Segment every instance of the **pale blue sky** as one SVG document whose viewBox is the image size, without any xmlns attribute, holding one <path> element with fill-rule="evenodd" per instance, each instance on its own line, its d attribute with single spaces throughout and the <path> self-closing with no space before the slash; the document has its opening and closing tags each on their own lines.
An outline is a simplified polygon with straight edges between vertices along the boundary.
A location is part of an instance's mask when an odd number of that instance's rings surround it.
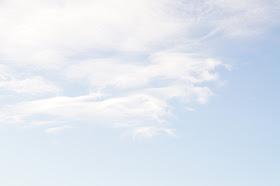
<svg viewBox="0 0 280 186">
<path fill-rule="evenodd" d="M 211 0 L 207 1 L 133 0 L 62 1 L 54 0 L 48 2 L 31 0 L 25 1 L 0 1 L 0 149 L 0 185 L 7 186 L 216 186 L 280 186 L 280 159 L 280 138 L 279 85 L 280 73 L 279 55 L 280 39 L 279 15 L 280 1 L 271 2 L 259 0 Z"/>
</svg>

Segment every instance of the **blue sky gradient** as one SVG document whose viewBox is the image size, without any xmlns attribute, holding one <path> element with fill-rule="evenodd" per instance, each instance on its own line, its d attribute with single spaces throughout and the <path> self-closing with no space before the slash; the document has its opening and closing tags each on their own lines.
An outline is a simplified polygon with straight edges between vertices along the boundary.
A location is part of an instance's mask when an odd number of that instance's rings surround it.
<svg viewBox="0 0 280 186">
<path fill-rule="evenodd" d="M 279 85 L 280 53 L 279 1 L 245 0 L 178 1 L 162 0 L 79 1 L 35 1 L 29 0 L 24 3 L 17 0 L 0 2 L 0 114 L 0 186 L 90 186 L 94 185 L 111 186 L 279 186 L 280 157 L 280 138 Z"/>
</svg>

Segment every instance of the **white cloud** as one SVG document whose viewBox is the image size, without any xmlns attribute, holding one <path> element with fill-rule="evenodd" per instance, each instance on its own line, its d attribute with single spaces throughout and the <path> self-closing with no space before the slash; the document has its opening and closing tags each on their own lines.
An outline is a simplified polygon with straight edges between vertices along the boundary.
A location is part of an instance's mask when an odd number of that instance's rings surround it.
<svg viewBox="0 0 280 186">
<path fill-rule="evenodd" d="M 134 139 L 140 136 L 141 137 L 148 137 L 150 138 L 162 133 L 165 134 L 171 135 L 172 136 L 176 136 L 175 134 L 175 130 L 167 128 L 148 126 L 143 126 L 145 127 L 141 127 L 134 129 L 133 134 Z"/>
<path fill-rule="evenodd" d="M 220 80 L 215 67 L 224 66 L 221 61 L 207 55 L 199 48 L 194 56 L 190 49 L 197 43 L 205 43 L 207 38 L 214 36 L 231 37 L 247 36 L 260 33 L 266 28 L 278 21 L 279 2 L 268 3 L 261 0 L 212 0 L 192 1 L 170 0 L 83 0 L 79 1 L 69 0 L 52 0 L 48 1 L 36 0 L 14 1 L 0 1 L 0 61 L 4 65 L 0 65 L 0 89 L 16 93 L 19 102 L 5 104 L 0 111 L 0 123 L 23 123 L 29 121 L 39 126 L 57 121 L 61 126 L 64 121 L 80 121 L 94 123 L 103 123 L 130 128 L 136 136 L 142 135 L 148 137 L 161 133 L 172 135 L 173 131 L 166 126 L 166 122 L 172 113 L 172 100 L 176 100 L 183 104 L 193 102 L 206 103 L 213 94 L 208 83 Z M 31 98 L 27 100 L 20 94 L 47 95 L 45 99 Z M 49 116 L 46 121 L 41 119 L 40 115 Z M 47 131 L 59 131 L 59 129 L 51 129 Z"/>
<path fill-rule="evenodd" d="M 128 63 L 112 59 L 92 59 L 71 65 L 67 68 L 65 73 L 68 78 L 86 78 L 93 87 L 100 88 L 104 88 L 110 86 L 120 88 L 130 88 L 146 86 L 155 81 L 172 81 L 168 83 L 181 82 L 191 84 L 214 80 L 218 78 L 217 74 L 211 71 L 216 67 L 222 63 L 213 59 L 202 59 L 198 57 L 189 55 L 182 53 L 175 53 L 161 52 L 153 55 L 149 61 L 145 63 Z"/>
<path fill-rule="evenodd" d="M 65 129 L 70 129 L 73 127 L 65 125 L 63 126 L 55 127 L 46 129 L 45 132 L 49 134 L 56 134 L 60 132 Z"/>
<path fill-rule="evenodd" d="M 29 127 L 37 127 L 42 126 L 55 125 L 59 125 L 63 123 L 60 121 L 30 121 L 32 122 L 28 123 L 29 124 L 25 126 L 26 128 Z"/>
<path fill-rule="evenodd" d="M 189 1 L 171 0 L 103 0 L 63 1 L 59 0 L 45 1 L 26 0 L 23 4 L 20 0 L 12 1 L 0 1 L 0 38 L 1 42 L 0 47 L 0 59 L 4 62 L 15 63 L 19 65 L 30 64 L 34 65 L 40 68 L 58 68 L 63 66 L 73 56 L 78 56 L 88 51 L 105 51 L 103 50 L 122 52 L 133 51 L 150 52 L 160 48 L 167 48 L 178 44 L 185 45 L 187 40 L 192 40 L 192 35 L 206 30 L 205 34 L 214 30 L 221 30 L 227 35 L 242 35 L 258 31 L 263 29 L 262 23 L 275 22 L 276 18 L 278 3 L 270 4 L 260 0 L 245 0 L 241 1 L 231 0 Z"/>
<path fill-rule="evenodd" d="M 128 127 L 135 127 L 151 125 L 146 131 L 155 134 L 162 132 L 169 134 L 165 125 L 171 110 L 169 103 L 170 99 L 178 99 L 185 103 L 192 102 L 205 103 L 213 94 L 209 88 L 199 85 L 199 83 L 218 80 L 218 76 L 214 71 L 215 67 L 221 65 L 221 62 L 211 59 L 203 59 L 197 56 L 178 53 L 169 53 L 163 52 L 153 55 L 145 65 L 137 63 L 133 63 L 129 64 L 111 59 L 98 59 L 86 61 L 74 64 L 65 69 L 66 78 L 75 78 L 87 79 L 91 87 L 101 92 L 77 97 L 69 97 L 63 96 L 24 102 L 2 108 L 2 122 L 25 122 L 34 116 L 41 115 L 51 116 L 55 119 L 66 120 L 107 123 L 113 126 L 123 123 Z M 153 130 L 154 123 L 160 124 L 160 130 Z"/>
<path fill-rule="evenodd" d="M 202 1 L 187 1 L 182 4 L 182 10 L 187 12 L 187 16 L 193 17 L 196 21 L 193 26 L 198 28 L 193 30 L 200 32 L 202 30 L 206 30 L 210 33 L 214 31 L 216 33 L 218 32 L 227 37 L 237 37 L 244 36 L 248 37 L 254 36 L 261 33 L 266 29 L 275 24 L 279 21 L 279 9 L 280 5 L 279 1 L 270 2 L 262 0 L 206 0 Z"/>
<path fill-rule="evenodd" d="M 172 136 L 175 136 L 174 130 L 166 128 L 158 127 L 139 127 L 141 128 L 137 128 L 132 132 L 134 133 L 134 137 L 137 137 L 138 135 L 146 137 L 152 137 L 159 134 L 160 133 L 165 133 Z"/>
<path fill-rule="evenodd" d="M 58 88 L 50 82 L 49 82 L 45 80 L 41 77 L 35 76 L 37 77 L 26 78 L 21 80 L 15 79 L 7 81 L 0 81 L 0 88 L 16 92 L 17 93 L 37 94 L 50 93 L 57 93 L 61 90 Z"/>
<path fill-rule="evenodd" d="M 51 82 L 47 80 L 40 76 L 28 76 L 25 74 L 19 74 L 11 69 L 7 66 L 3 65 L 0 65 L 0 74 L 1 72 L 0 79 L 0 89 L 14 92 L 20 94 L 24 94 L 39 95 L 51 93 L 59 93 L 61 90 Z"/>
<path fill-rule="evenodd" d="M 144 51 L 149 49 L 162 43 L 162 39 L 166 39 L 182 32 L 186 24 L 176 19 L 176 15 L 173 15 L 164 11 L 167 7 L 168 1 L 162 0 L 151 1 L 139 0 L 130 1 L 126 0 L 112 1 L 114 0 L 82 1 L 48 1 L 32 1 L 28 0 L 23 5 L 20 1 L 2 2 L 0 8 L 0 15 L 1 19 L 0 24 L 1 28 L 0 35 L 1 42 L 0 47 L 1 48 L 0 55 L 4 61 L 22 64 L 23 63 L 32 64 L 42 68 L 56 68 L 64 63 L 66 58 L 92 49 L 103 50 L 132 51 Z"/>
<path fill-rule="evenodd" d="M 89 96 L 84 96 L 72 98 L 68 97 L 56 97 L 54 98 L 23 102 L 13 106 L 6 106 L 1 113 L 1 118 L 2 122 L 23 122 L 31 116 L 42 115 L 50 115 L 62 119 L 87 120 L 91 121 L 93 120 L 102 122 L 107 121 L 114 123 L 124 121 L 132 121 L 139 122 L 146 119 L 153 120 L 160 123 L 163 115 L 167 114 L 168 110 L 167 104 L 163 101 L 154 97 L 146 95 L 136 95 L 114 98 L 108 98 L 100 100 L 96 100 L 100 95 L 87 95 Z"/>
<path fill-rule="evenodd" d="M 187 107 L 184 109 L 190 112 L 196 111 L 195 110 L 195 109 L 191 107 Z"/>
</svg>

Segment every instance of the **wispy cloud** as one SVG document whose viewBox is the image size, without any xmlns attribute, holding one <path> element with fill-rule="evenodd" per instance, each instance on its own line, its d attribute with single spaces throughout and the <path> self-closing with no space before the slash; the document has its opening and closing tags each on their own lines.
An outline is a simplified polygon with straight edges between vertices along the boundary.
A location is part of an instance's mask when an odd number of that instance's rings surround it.
<svg viewBox="0 0 280 186">
<path fill-rule="evenodd" d="M 176 136 L 175 131 L 174 129 L 165 128 L 159 127 L 150 126 L 146 127 L 140 127 L 133 130 L 133 137 L 134 139 L 140 136 L 141 137 L 148 137 L 150 138 L 155 136 L 159 134 L 167 134 L 172 136 Z"/>
<path fill-rule="evenodd" d="M 15 72 L 6 65 L 0 65 L 0 74 L 1 72 L 0 79 L 0 89 L 12 92 L 19 94 L 25 94 L 38 95 L 47 94 L 51 93 L 52 94 L 56 94 L 58 93 L 62 90 L 53 83 L 40 76 L 34 75 L 29 75 L 22 73 Z"/>
<path fill-rule="evenodd" d="M 171 134 L 167 128 L 164 128 L 171 110 L 168 102 L 172 99 L 179 99 L 185 103 L 192 102 L 205 103 L 213 93 L 208 87 L 196 85 L 198 83 L 217 80 L 218 76 L 214 71 L 215 67 L 221 64 L 219 61 L 211 59 L 202 59 L 196 56 L 190 56 L 185 54 L 175 53 L 160 53 L 151 57 L 151 61 L 147 64 L 127 64 L 104 59 L 88 61 L 71 65 L 65 70 L 67 78 L 84 78 L 88 80 L 89 86 L 102 93 L 92 93 L 88 95 L 76 97 L 70 97 L 62 96 L 31 101 L 25 101 L 14 105 L 3 107 L 1 117 L 3 122 L 9 122 L 24 123 L 31 117 L 41 115 L 52 116 L 54 120 L 62 119 L 60 120 L 88 121 L 104 123 L 114 126 L 118 123 L 124 123 L 129 127 L 134 127 L 137 134 L 142 134 L 146 131 L 148 137 L 162 132 L 167 134 Z M 155 130 L 153 126 L 154 123 L 163 125 Z"/>
<path fill-rule="evenodd" d="M 192 102 L 199 103 L 206 103 L 213 94 L 209 82 L 215 82 L 220 79 L 216 69 L 220 66 L 229 67 L 221 61 L 204 53 L 203 49 L 197 48 L 202 43 L 207 46 L 207 39 L 217 36 L 216 38 L 248 37 L 260 33 L 279 20 L 279 2 L 268 3 L 261 0 L 221 0 L 199 1 L 163 0 L 103 0 L 61 1 L 55 0 L 47 1 L 0 1 L 0 60 L 2 64 L 0 68 L 0 89 L 3 96 L 10 94 L 16 94 L 18 103 L 5 103 L 0 109 L 1 123 L 20 123 L 33 122 L 39 125 L 53 121 L 77 121 L 94 123 L 98 122 L 113 126 L 121 125 L 130 128 L 136 136 L 140 135 L 150 137 L 162 133 L 173 135 L 174 131 L 168 128 L 166 124 L 172 112 L 172 101 L 176 100 L 183 104 Z M 35 97 L 26 99 L 22 94 L 28 94 Z M 44 121 L 40 115 L 47 116 L 50 121 Z M 44 99 L 33 95 L 45 95 Z M 49 133 L 60 129 L 50 129 Z"/>
<path fill-rule="evenodd" d="M 66 126 L 62 126 L 50 128 L 46 129 L 45 132 L 49 134 L 57 134 L 63 130 L 67 129 L 71 129 L 73 127 L 69 126 L 65 125 Z"/>
</svg>

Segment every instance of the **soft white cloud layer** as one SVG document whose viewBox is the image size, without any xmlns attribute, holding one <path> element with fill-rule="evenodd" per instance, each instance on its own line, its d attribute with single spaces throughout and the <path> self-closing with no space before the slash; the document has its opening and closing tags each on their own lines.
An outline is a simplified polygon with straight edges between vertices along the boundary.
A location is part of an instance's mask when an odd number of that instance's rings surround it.
<svg viewBox="0 0 280 186">
<path fill-rule="evenodd" d="M 133 137 L 136 138 L 139 136 L 148 137 L 152 137 L 159 134 L 160 133 L 167 134 L 172 136 L 176 136 L 175 133 L 176 132 L 172 129 L 157 127 L 150 126 L 146 127 L 142 127 L 136 128 L 133 132 Z"/>
<path fill-rule="evenodd" d="M 168 0 L 94 0 L 52 0 L 48 1 L 36 0 L 17 0 L 7 1 L 0 1 L 0 71 L 0 88 L 7 96 L 7 92 L 16 92 L 18 103 L 5 103 L 0 109 L 1 123 L 31 123 L 31 126 L 41 126 L 56 123 L 63 126 L 49 129 L 45 132 L 49 133 L 62 130 L 65 122 L 72 123 L 84 122 L 108 124 L 114 127 L 127 127 L 136 136 L 140 135 L 150 137 L 160 133 L 173 135 L 174 131 L 166 127 L 168 116 L 172 115 L 172 101 L 176 100 L 183 104 L 193 102 L 206 103 L 213 94 L 207 83 L 217 81 L 219 77 L 216 70 L 217 66 L 225 66 L 222 62 L 206 55 L 199 48 L 194 55 L 189 50 L 193 45 L 202 42 L 206 39 L 215 35 L 221 37 L 232 37 L 247 36 L 260 33 L 267 27 L 277 22 L 278 12 L 280 1 L 269 3 L 262 0 L 204 0 L 200 1 Z M 43 99 L 37 97 L 25 99 L 21 94 L 42 95 L 48 96 Z"/>
<path fill-rule="evenodd" d="M 23 102 L 10 106 L 3 107 L 1 114 L 2 122 L 9 123 L 17 122 L 26 123 L 30 118 L 38 116 L 50 116 L 55 120 L 92 122 L 105 123 L 116 126 L 120 123 L 126 124 L 126 127 L 134 127 L 133 132 L 138 135 L 142 134 L 146 131 L 146 136 L 153 136 L 157 133 L 164 133 L 171 134 L 170 129 L 163 128 L 170 113 L 169 99 L 178 99 L 185 103 L 195 101 L 201 103 L 205 103 L 212 94 L 211 90 L 207 87 L 199 86 L 195 84 L 209 81 L 213 81 L 218 78 L 217 74 L 213 72 L 215 67 L 221 65 L 219 61 L 211 59 L 202 59 L 196 56 L 189 55 L 178 53 L 159 53 L 152 56 L 148 64 L 129 64 L 108 59 L 98 59 L 86 61 L 71 65 L 65 69 L 66 77 L 71 78 L 83 78 L 87 79 L 91 87 L 103 93 L 98 93 L 77 97 L 67 97 L 63 96 Z M 152 127 L 156 124 L 164 125 L 156 128 Z"/>
<path fill-rule="evenodd" d="M 130 126 L 144 125 L 142 122 L 149 122 L 146 124 L 159 123 L 165 122 L 161 119 L 168 113 L 168 105 L 164 101 L 152 96 L 136 94 L 132 95 L 114 98 L 108 98 L 104 97 L 100 99 L 99 95 L 90 94 L 90 95 L 73 98 L 67 97 L 56 97 L 54 98 L 23 102 L 13 106 L 7 106 L 2 109 L 0 122 L 5 123 L 26 123 L 33 116 L 52 116 L 51 118 L 56 120 L 71 121 L 76 121 L 91 122 L 97 124 L 104 123 L 102 124 L 118 125 L 118 123 L 126 123 Z"/>
<path fill-rule="evenodd" d="M 0 2 L 0 58 L 2 62 L 6 62 L 20 64 L 31 64 L 41 68 L 57 68 L 68 62 L 69 58 L 73 56 L 79 56 L 83 53 L 88 52 L 92 52 L 97 49 L 103 51 L 144 51 L 149 52 L 158 48 L 166 48 L 179 44 L 183 44 L 193 35 L 198 33 L 207 34 L 215 30 L 220 30 L 226 35 L 248 35 L 248 33 L 257 32 L 263 29 L 263 22 L 268 25 L 276 20 L 275 15 L 278 11 L 275 5 L 280 2 L 267 3 L 261 0 L 210 0 L 205 1 L 157 0 L 96 0 L 68 1 L 54 0 L 50 1 L 34 0 L 28 0 L 24 1 L 17 0 Z"/>
<path fill-rule="evenodd" d="M 56 134 L 60 132 L 65 129 L 69 129 L 73 127 L 65 125 L 64 126 L 54 127 L 46 129 L 45 132 L 51 134 Z"/>
<path fill-rule="evenodd" d="M 47 80 L 40 76 L 30 76 L 26 74 L 22 73 L 23 74 L 19 74 L 8 67 L 8 66 L 4 65 L 0 65 L 0 90 L 4 90 L 14 92 L 20 94 L 24 94 L 39 95 L 51 93 L 59 93 L 61 90 L 51 82 Z"/>
<path fill-rule="evenodd" d="M 70 65 L 66 70 L 66 76 L 70 78 L 86 78 L 93 87 L 100 88 L 105 88 L 109 86 L 120 88 L 130 88 L 148 86 L 154 81 L 159 81 L 165 84 L 174 84 L 174 82 L 188 84 L 199 83 L 207 81 L 216 80 L 218 77 L 216 73 L 212 73 L 213 69 L 222 63 L 213 59 L 202 59 L 198 57 L 181 53 L 174 53 L 162 52 L 154 54 L 148 62 L 144 63 L 130 63 L 119 61 L 116 59 L 93 59 Z"/>
</svg>

